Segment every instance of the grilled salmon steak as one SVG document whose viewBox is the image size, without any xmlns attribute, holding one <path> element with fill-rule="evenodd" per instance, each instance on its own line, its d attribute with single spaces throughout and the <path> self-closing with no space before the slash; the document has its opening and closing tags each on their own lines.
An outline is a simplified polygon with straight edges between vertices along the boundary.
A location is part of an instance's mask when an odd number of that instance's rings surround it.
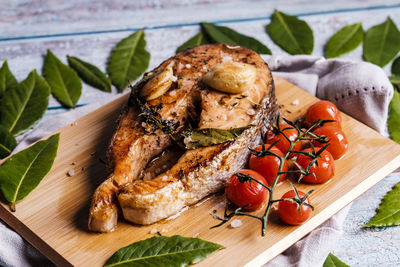
<svg viewBox="0 0 400 267">
<path fill-rule="evenodd" d="M 112 139 L 107 155 L 110 173 L 107 179 L 98 187 L 93 195 L 89 218 L 89 230 L 104 232 L 113 231 L 117 224 L 119 210 L 122 210 L 124 219 L 137 224 L 150 224 L 175 214 L 185 207 L 196 203 L 205 197 L 222 189 L 233 173 L 245 166 L 249 156 L 248 147 L 253 147 L 260 142 L 261 134 L 269 123 L 276 117 L 278 109 L 276 102 L 272 77 L 267 65 L 255 52 L 239 46 L 235 47 L 220 44 L 199 46 L 182 52 L 167 60 L 154 70 L 145 74 L 143 79 L 133 87 L 128 104 L 124 107 L 119 119 L 117 128 Z M 152 175 L 143 175 L 144 171 L 151 161 L 166 150 L 174 150 L 176 145 L 183 140 L 183 144 L 194 143 L 189 131 L 215 129 L 230 131 L 235 128 L 243 130 L 229 141 L 195 145 L 180 151 L 180 156 L 170 168 Z"/>
</svg>

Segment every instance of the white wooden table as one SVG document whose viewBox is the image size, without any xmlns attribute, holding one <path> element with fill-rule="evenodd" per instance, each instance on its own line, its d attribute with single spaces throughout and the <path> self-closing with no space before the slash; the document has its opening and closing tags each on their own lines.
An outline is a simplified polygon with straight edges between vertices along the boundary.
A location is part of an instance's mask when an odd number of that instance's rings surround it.
<svg viewBox="0 0 400 267">
<path fill-rule="evenodd" d="M 324 45 L 331 35 L 345 25 L 361 21 L 365 29 L 382 22 L 389 16 L 400 26 L 400 1 L 392 0 L 379 1 L 365 0 L 343 0 L 331 1 L 293 0 L 248 1 L 240 0 L 221 1 L 215 0 L 187 0 L 177 1 L 167 0 L 107 1 L 75 0 L 63 1 L 59 0 L 43 1 L 16 0 L 12 1 L 0 0 L 0 62 L 7 59 L 12 71 L 20 81 L 34 68 L 41 70 L 46 49 L 50 49 L 65 62 L 65 55 L 73 55 L 88 61 L 105 70 L 105 63 L 111 49 L 120 39 L 141 28 L 145 28 L 148 49 L 151 53 L 150 69 L 168 57 L 173 55 L 177 47 L 198 31 L 198 21 L 207 21 L 225 25 L 258 39 L 269 47 L 274 55 L 286 54 L 270 40 L 265 31 L 265 27 L 273 10 L 278 9 L 306 20 L 314 31 L 314 55 L 322 55 Z M 400 181 L 400 176 L 398 172 L 389 176 L 354 202 L 344 225 L 344 235 L 339 239 L 340 244 L 333 253 L 351 266 L 400 266 L 400 227 L 396 227 L 379 230 L 366 230 L 361 227 L 373 214 L 381 199 L 394 184 Z M 88 87 L 84 83 L 82 96 L 78 106 L 96 102 L 110 94 Z M 68 111 L 52 98 L 49 108 L 42 122 L 56 114 Z M 361 46 L 342 58 L 361 60 Z M 389 65 L 384 69 L 389 73 Z"/>
</svg>

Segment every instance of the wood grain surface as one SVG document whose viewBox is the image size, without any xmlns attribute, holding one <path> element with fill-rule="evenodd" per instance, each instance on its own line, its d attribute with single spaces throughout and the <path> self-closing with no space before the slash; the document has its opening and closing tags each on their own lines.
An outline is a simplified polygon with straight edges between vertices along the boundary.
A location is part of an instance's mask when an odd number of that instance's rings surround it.
<svg viewBox="0 0 400 267">
<path fill-rule="evenodd" d="M 241 218 L 243 226 L 235 229 L 225 226 L 212 230 L 208 229 L 218 222 L 209 215 L 215 208 L 221 215 L 225 206 L 225 196 L 221 194 L 211 197 L 201 205 L 191 207 L 177 218 L 147 226 L 137 226 L 121 221 L 114 233 L 101 234 L 89 232 L 87 228 L 88 211 L 91 195 L 98 184 L 105 179 L 105 167 L 102 162 L 120 109 L 127 99 L 126 95 L 61 129 L 60 144 L 57 157 L 51 171 L 34 191 L 17 205 L 17 212 L 11 213 L 5 203 L 1 203 L 0 218 L 8 224 L 41 252 L 59 266 L 101 266 L 118 249 L 129 244 L 152 236 L 152 231 L 157 230 L 164 235 L 178 234 L 189 237 L 194 236 L 224 245 L 225 249 L 218 251 L 199 264 L 199 266 L 227 266 L 259 265 L 270 260 L 322 223 L 395 169 L 400 165 L 400 146 L 343 113 L 343 128 L 348 137 L 350 148 L 346 155 L 336 162 L 336 175 L 330 182 L 322 185 L 298 185 L 299 190 L 306 191 L 317 188 L 310 198 L 315 208 L 310 220 L 301 226 L 295 227 L 286 226 L 279 222 L 276 212 L 272 212 L 266 237 L 260 237 L 260 222 L 247 218 Z M 309 105 L 317 100 L 300 89 L 282 79 L 275 77 L 276 90 L 279 103 L 283 105 L 282 110 L 290 120 L 301 116 Z M 287 182 L 277 188 L 277 197 L 290 188 Z M 72 177 L 67 176 L 67 172 L 72 169 L 76 172 Z M 300 101 L 299 105 L 290 104 L 296 99 Z"/>
</svg>

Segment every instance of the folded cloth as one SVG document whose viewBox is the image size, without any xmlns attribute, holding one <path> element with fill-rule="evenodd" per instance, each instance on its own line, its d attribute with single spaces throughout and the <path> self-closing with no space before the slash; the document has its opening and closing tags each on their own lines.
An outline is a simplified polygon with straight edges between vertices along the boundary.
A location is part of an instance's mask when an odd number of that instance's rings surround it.
<svg viewBox="0 0 400 267">
<path fill-rule="evenodd" d="M 332 101 L 343 111 L 382 133 L 384 132 L 387 118 L 388 106 L 393 94 L 393 88 L 382 69 L 369 63 L 333 59 L 327 60 L 321 57 L 305 56 L 277 57 L 272 56 L 264 58 L 276 75 L 288 80 L 306 91 L 320 98 Z M 335 247 L 335 242 L 342 232 L 341 227 L 349 209 L 346 207 L 293 246 L 267 264 L 268 267 L 289 266 L 321 266 L 329 253 Z M 0 223 L 0 266 L 51 266 L 50 262 L 45 259 L 41 254 L 24 241 L 21 237 L 6 226 Z M 17 150 L 21 149 L 27 145 L 53 132 L 61 127 L 98 108 L 113 99 L 107 98 L 106 100 L 58 115 L 38 126 L 18 144 Z"/>
</svg>

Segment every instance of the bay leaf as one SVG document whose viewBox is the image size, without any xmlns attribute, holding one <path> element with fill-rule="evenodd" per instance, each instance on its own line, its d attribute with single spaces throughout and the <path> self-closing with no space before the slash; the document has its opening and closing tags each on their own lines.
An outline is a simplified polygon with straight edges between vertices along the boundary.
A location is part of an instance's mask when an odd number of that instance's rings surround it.
<svg viewBox="0 0 400 267">
<path fill-rule="evenodd" d="M 399 88 L 400 88 L 400 74 L 398 75 L 391 75 L 389 78 L 389 79 L 391 83 Z"/>
<path fill-rule="evenodd" d="M 5 60 L 2 65 L 0 69 L 0 97 L 2 97 L 3 96 L 5 91 L 16 87 L 18 83 L 16 79 L 12 73 L 11 72 L 8 65 L 7 60 Z"/>
<path fill-rule="evenodd" d="M 177 48 L 176 53 L 178 53 L 190 48 L 201 45 L 206 44 L 213 43 L 207 38 L 206 34 L 205 36 L 202 32 L 199 32 L 179 47 Z"/>
<path fill-rule="evenodd" d="M 144 48 L 146 47 L 145 34 L 144 30 L 140 30 L 121 40 L 113 49 L 107 63 L 107 72 L 113 85 L 117 88 L 119 92 L 123 92 L 128 86 L 130 81 L 134 81 L 144 73 L 149 65 L 150 57 L 150 53 Z"/>
<path fill-rule="evenodd" d="M 397 54 L 400 50 L 400 33 L 396 26 L 393 22 L 389 16 L 386 21 L 381 24 L 371 27 L 366 33 L 364 38 L 363 49 L 363 56 L 366 61 L 370 62 L 382 67 L 388 64 Z"/>
<path fill-rule="evenodd" d="M 47 109 L 50 93 L 50 89 L 47 83 L 41 76 L 37 74 L 36 70 L 33 70 L 26 79 L 17 85 L 17 87 L 12 90 L 7 90 L 1 100 L 0 111 L 0 124 L 6 128 L 10 132 L 15 135 L 22 133 L 35 125 L 42 117 Z"/>
<path fill-rule="evenodd" d="M 391 139 L 395 141 L 400 144 L 400 94 L 395 88 L 394 93 L 394 95 L 391 101 L 389 108 L 388 128 Z"/>
<path fill-rule="evenodd" d="M 64 64 L 49 50 L 47 50 L 43 68 L 43 74 L 46 80 L 50 86 L 52 94 L 63 106 L 71 108 L 75 106 L 79 99 L 81 95 L 82 85 L 81 81 L 75 71 L 71 68 Z"/>
<path fill-rule="evenodd" d="M 346 26 L 342 28 L 330 38 L 325 48 L 325 54 L 326 58 L 331 58 L 338 57 L 351 51 L 358 47 L 363 41 L 364 33 L 361 23 L 357 23 L 355 24 Z"/>
<path fill-rule="evenodd" d="M 200 23 L 202 31 L 207 37 L 207 39 L 213 43 L 222 43 L 230 45 L 238 45 L 252 50 L 260 54 L 272 54 L 269 48 L 256 39 L 239 33 L 236 31 L 227 27 L 222 26 L 218 26 L 211 23 L 202 22 Z"/>
<path fill-rule="evenodd" d="M 222 129 L 214 129 L 212 128 L 193 130 L 183 134 L 185 137 L 184 142 L 186 149 L 194 149 L 200 147 L 209 146 L 219 144 L 236 139 L 244 130 L 248 129 L 248 127 L 240 127 L 242 128 Z"/>
<path fill-rule="evenodd" d="M 396 226 L 400 225 L 400 181 L 399 183 L 395 184 L 391 191 L 390 191 L 385 195 L 380 204 L 375 215 L 371 219 L 371 220 L 363 226 L 370 227 L 381 227 Z"/>
<path fill-rule="evenodd" d="M 13 135 L 4 127 L 0 125 L 0 159 L 2 159 L 8 156 L 16 146 L 17 144 L 15 139 Z"/>
<path fill-rule="evenodd" d="M 271 22 L 267 25 L 266 30 L 272 40 L 280 47 L 287 52 L 292 55 L 299 54 L 311 54 L 313 50 L 314 40 L 313 33 L 311 29 L 308 24 L 304 21 L 299 19 L 295 16 L 291 16 L 277 10 L 276 9 L 271 18 Z"/>
<path fill-rule="evenodd" d="M 399 75 L 400 78 L 400 56 L 396 58 L 393 62 L 391 68 L 391 73 L 395 75 Z"/>
<path fill-rule="evenodd" d="M 95 66 L 76 57 L 71 56 L 67 56 L 68 63 L 71 68 L 75 70 L 78 75 L 84 82 L 93 87 L 101 90 L 107 92 L 111 92 L 111 81 L 100 69 Z"/>
<path fill-rule="evenodd" d="M 44 177 L 50 170 L 56 157 L 59 140 L 59 134 L 55 134 L 46 140 L 42 140 L 10 157 L 0 168 L 0 184 L 1 190 L 5 198 L 11 204 L 11 208 L 14 212 L 16 202 L 21 200 L 27 196 L 32 190 L 36 188 Z"/>
<path fill-rule="evenodd" d="M 348 265 L 341 261 L 341 260 L 331 253 L 330 252 L 326 259 L 323 265 L 323 267 L 349 267 L 349 265 Z"/>
<path fill-rule="evenodd" d="M 200 238 L 189 238 L 176 235 L 170 237 L 162 236 L 158 236 L 137 242 L 120 249 L 112 255 L 105 265 L 106 267 L 117 266 L 164 266 L 175 267 L 186 266 L 200 262 L 216 250 L 223 248 L 221 245 L 199 239 Z"/>
</svg>

